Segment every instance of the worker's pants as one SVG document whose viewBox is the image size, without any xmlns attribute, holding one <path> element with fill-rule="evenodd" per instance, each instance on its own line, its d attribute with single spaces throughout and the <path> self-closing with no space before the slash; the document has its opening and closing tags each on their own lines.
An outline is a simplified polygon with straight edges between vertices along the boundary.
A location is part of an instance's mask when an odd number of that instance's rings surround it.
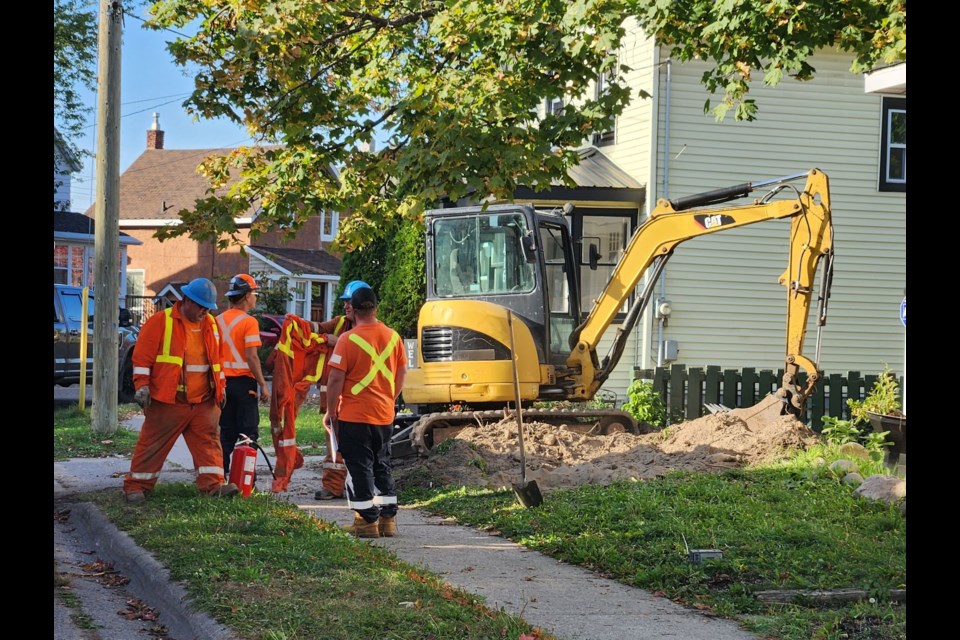
<svg viewBox="0 0 960 640">
<path fill-rule="evenodd" d="M 248 436 L 254 442 L 258 442 L 259 432 L 259 417 L 258 386 L 256 380 L 248 375 L 227 377 L 226 382 L 226 401 L 219 419 L 220 431 L 220 440 L 223 452 L 223 467 L 225 476 L 229 478 L 231 455 L 241 434 Z"/>
<path fill-rule="evenodd" d="M 368 522 L 375 522 L 379 516 L 392 517 L 396 515 L 398 508 L 391 463 L 391 445 L 392 425 L 376 425 L 339 421 L 338 435 L 340 448 L 348 473 L 346 484 L 348 507 L 356 511 Z"/>
<path fill-rule="evenodd" d="M 219 407 L 213 398 L 205 402 L 194 404 L 178 403 L 170 404 L 154 400 L 144 410 L 145 419 L 136 444 L 129 472 L 124 481 L 122 490 L 126 493 L 150 491 L 157 482 L 163 465 L 177 438 L 182 435 L 191 454 L 196 472 L 196 485 L 201 492 L 208 493 L 217 490 L 224 482 L 224 471 L 222 467 L 222 452 L 218 432 Z"/>
</svg>

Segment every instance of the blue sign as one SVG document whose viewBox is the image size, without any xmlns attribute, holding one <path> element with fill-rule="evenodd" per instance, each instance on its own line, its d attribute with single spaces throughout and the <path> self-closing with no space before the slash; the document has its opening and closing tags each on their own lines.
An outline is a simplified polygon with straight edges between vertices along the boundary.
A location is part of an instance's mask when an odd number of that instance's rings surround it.
<svg viewBox="0 0 960 640">
<path fill-rule="evenodd" d="M 906 324 L 906 297 L 904 297 L 900 305 L 900 318 L 902 323 L 905 328 Z"/>
</svg>

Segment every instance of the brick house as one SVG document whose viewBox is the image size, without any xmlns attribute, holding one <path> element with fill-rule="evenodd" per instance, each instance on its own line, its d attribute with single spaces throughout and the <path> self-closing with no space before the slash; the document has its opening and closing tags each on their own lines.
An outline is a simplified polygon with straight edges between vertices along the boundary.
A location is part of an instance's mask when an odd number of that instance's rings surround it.
<svg viewBox="0 0 960 640">
<path fill-rule="evenodd" d="M 228 153 L 231 149 L 164 149 L 164 133 L 159 126 L 159 115 L 155 113 L 152 126 L 147 132 L 145 150 L 120 176 L 119 226 L 121 230 L 142 244 L 128 247 L 127 297 L 139 296 L 148 299 L 159 295 L 165 288 L 175 297 L 179 297 L 179 288 L 167 285 L 186 282 L 198 277 L 207 277 L 215 283 L 220 296 L 225 295 L 230 277 L 241 272 L 254 273 L 273 281 L 285 278 L 291 297 L 287 310 L 303 317 L 322 320 L 330 317 L 334 290 L 339 281 L 340 259 L 327 250 L 336 233 L 339 216 L 322 212 L 308 219 L 293 240 L 282 240 L 280 232 L 268 232 L 259 236 L 255 245 L 249 241 L 250 227 L 258 212 L 254 205 L 237 222 L 245 253 L 236 244 L 220 251 L 212 241 L 201 243 L 184 236 L 160 242 L 153 234 L 162 227 L 179 224 L 178 210 L 192 207 L 197 199 L 206 197 L 207 180 L 196 172 L 197 165 L 208 156 Z M 91 206 L 85 214 L 92 216 L 95 207 Z"/>
</svg>

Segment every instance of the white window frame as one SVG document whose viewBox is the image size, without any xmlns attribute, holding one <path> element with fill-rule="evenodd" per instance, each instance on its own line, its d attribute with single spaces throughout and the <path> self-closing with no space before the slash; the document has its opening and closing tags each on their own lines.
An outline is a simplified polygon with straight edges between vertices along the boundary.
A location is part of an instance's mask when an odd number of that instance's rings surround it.
<svg viewBox="0 0 960 640">
<path fill-rule="evenodd" d="M 896 114 L 906 117 L 906 98 L 884 96 L 882 100 L 880 159 L 879 192 L 905 192 L 907 183 L 907 147 L 906 140 L 900 141 L 892 141 L 893 127 L 893 119 Z M 891 159 L 894 154 L 902 155 L 903 177 L 890 177 L 890 171 Z"/>
<path fill-rule="evenodd" d="M 329 211 L 321 210 L 320 215 L 320 237 L 321 241 L 333 241 L 337 234 L 339 223 L 339 213 L 335 211 Z M 325 233 L 325 231 L 327 216 L 329 216 L 330 222 L 330 233 Z"/>
</svg>

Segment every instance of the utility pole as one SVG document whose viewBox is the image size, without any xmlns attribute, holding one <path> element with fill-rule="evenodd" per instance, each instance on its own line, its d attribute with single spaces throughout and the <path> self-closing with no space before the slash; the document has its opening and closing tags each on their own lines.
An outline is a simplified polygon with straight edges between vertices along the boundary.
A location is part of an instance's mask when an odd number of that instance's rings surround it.
<svg viewBox="0 0 960 640">
<path fill-rule="evenodd" d="M 113 0 L 100 0 L 98 42 L 97 135 L 95 213 L 95 266 L 94 367 L 92 421 L 92 431 L 97 434 L 112 435 L 118 428 L 118 410 L 119 288 L 119 146 L 121 46 L 123 11 L 121 2 Z"/>
</svg>

